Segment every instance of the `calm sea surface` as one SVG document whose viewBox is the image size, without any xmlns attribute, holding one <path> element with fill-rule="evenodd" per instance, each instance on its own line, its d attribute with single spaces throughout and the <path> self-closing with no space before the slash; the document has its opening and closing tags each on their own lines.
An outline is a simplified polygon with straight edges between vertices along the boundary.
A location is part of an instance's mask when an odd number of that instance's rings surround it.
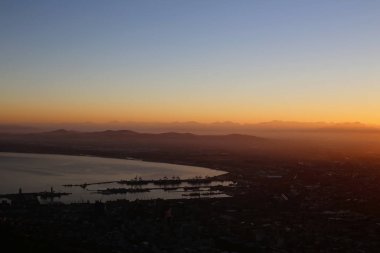
<svg viewBox="0 0 380 253">
<path fill-rule="evenodd" d="M 130 160 L 81 156 L 55 155 L 16 153 L 4 153 L 0 152 L 0 194 L 15 193 L 21 188 L 23 192 L 33 192 L 50 191 L 51 187 L 56 191 L 69 192 L 73 194 L 53 200 L 66 203 L 93 201 L 99 200 L 103 201 L 121 199 L 130 199 L 128 200 L 162 198 L 167 199 L 184 198 L 182 190 L 174 191 L 153 190 L 149 192 L 106 195 L 99 194 L 95 190 L 110 188 L 125 188 L 127 186 L 115 183 L 96 185 L 91 185 L 84 189 L 77 187 L 63 187 L 64 184 L 78 184 L 111 181 L 118 181 L 124 179 L 132 179 L 136 177 L 141 177 L 144 179 L 159 179 L 165 177 L 178 176 L 183 179 L 198 176 L 216 176 L 226 173 L 224 172 L 200 167 Z M 228 184 L 229 182 L 222 183 L 218 182 L 211 185 Z M 146 188 L 155 187 L 147 184 Z M 181 187 L 190 186 L 184 183 Z M 227 195 L 222 194 L 217 197 L 222 197 Z"/>
</svg>

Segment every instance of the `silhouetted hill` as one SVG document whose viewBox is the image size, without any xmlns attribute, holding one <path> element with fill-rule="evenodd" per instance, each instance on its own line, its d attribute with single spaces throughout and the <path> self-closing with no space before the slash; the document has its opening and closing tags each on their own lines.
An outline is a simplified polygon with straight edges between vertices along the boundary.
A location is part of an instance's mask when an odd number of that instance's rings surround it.
<svg viewBox="0 0 380 253">
<path fill-rule="evenodd" d="M 20 134 L 0 134 L 0 151 L 37 152 L 60 153 L 114 154 L 130 156 L 131 154 L 162 151 L 163 152 L 190 152 L 206 150 L 214 150 L 218 151 L 248 149 L 254 148 L 267 142 L 266 139 L 254 136 L 237 134 L 227 135 L 197 135 L 189 133 L 180 133 L 170 132 L 157 134 L 147 133 L 140 133 L 128 130 L 110 130 L 95 132 L 82 132 L 61 129 L 42 133 Z"/>
<path fill-rule="evenodd" d="M 127 130 L 104 130 L 106 131 L 94 132 L 87 133 L 96 136 L 107 136 L 111 137 L 124 136 L 135 136 L 139 134 L 139 133 L 133 131 Z"/>
<path fill-rule="evenodd" d="M 53 136 L 55 135 L 59 136 L 64 135 L 73 134 L 77 133 L 75 131 L 71 131 L 63 129 L 60 129 L 56 130 L 47 132 L 39 133 L 41 135 L 49 135 Z"/>
<path fill-rule="evenodd" d="M 0 134 L 0 152 L 20 152 L 88 155 L 123 158 L 131 157 L 139 159 L 177 163 L 213 165 L 216 160 L 219 165 L 232 160 L 236 161 L 240 159 L 241 164 L 248 164 L 260 161 L 284 158 L 301 159 L 308 157 L 314 157 L 318 158 L 333 155 L 360 152 L 376 152 L 380 149 L 379 134 L 316 134 L 306 139 L 298 139 L 289 132 L 286 139 L 263 138 L 252 135 L 239 134 L 217 135 L 201 135 L 189 133 L 166 132 L 157 134 L 151 133 L 143 133 L 127 130 L 112 130 L 88 132 L 83 132 L 61 129 L 42 133 L 18 134 Z M 331 149 L 336 151 L 330 153 Z"/>
<path fill-rule="evenodd" d="M 62 129 L 40 133 L 25 134 L 21 134 L 22 137 L 28 139 L 28 137 L 36 138 L 43 137 L 47 136 L 53 139 L 55 138 L 58 139 L 62 137 L 66 137 L 71 136 L 75 137 L 79 139 L 84 138 L 92 138 L 95 140 L 98 138 L 106 138 L 110 137 L 114 138 L 117 137 L 123 139 L 143 139 L 150 138 L 153 140 L 161 139 L 159 140 L 171 140 L 175 139 L 182 140 L 219 140 L 242 141 L 263 141 L 266 139 L 259 137 L 250 135 L 238 134 L 216 135 L 200 135 L 189 133 L 185 133 L 169 132 L 154 134 L 156 133 L 139 133 L 134 131 L 126 130 L 110 130 L 91 132 L 84 132 L 74 131 Z"/>
</svg>

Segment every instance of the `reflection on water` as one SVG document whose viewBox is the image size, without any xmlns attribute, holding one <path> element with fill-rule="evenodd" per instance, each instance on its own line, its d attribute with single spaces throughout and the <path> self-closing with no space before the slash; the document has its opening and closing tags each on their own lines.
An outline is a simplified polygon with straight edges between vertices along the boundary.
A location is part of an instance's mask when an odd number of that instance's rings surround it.
<svg viewBox="0 0 380 253">
<path fill-rule="evenodd" d="M 150 199 L 157 198 L 172 199 L 193 197 L 195 196 L 183 196 L 188 195 L 186 189 L 191 186 L 187 182 L 174 186 L 178 189 L 173 190 L 157 189 L 158 187 L 151 184 L 144 185 L 143 187 L 153 189 L 148 192 L 129 193 L 106 195 L 98 193 L 98 190 L 112 189 L 117 188 L 125 188 L 125 186 L 114 181 L 131 179 L 138 177 L 151 180 L 158 179 L 165 177 L 180 177 L 181 179 L 221 175 L 225 172 L 200 167 L 148 162 L 141 161 L 81 156 L 52 155 L 36 154 L 12 153 L 0 153 L 0 176 L 1 180 L 0 189 L 0 194 L 15 193 L 21 188 L 23 192 L 33 192 L 50 191 L 51 187 L 58 192 L 69 192 L 73 194 L 67 196 L 63 196 L 58 200 L 65 203 L 94 201 L 99 200 L 104 201 L 122 199 L 127 199 L 131 200 L 140 199 Z M 212 182 L 209 184 L 199 185 L 201 188 L 199 192 L 202 197 L 213 196 L 222 197 L 227 195 L 222 194 L 218 195 L 211 195 L 206 193 L 211 192 L 210 187 L 221 184 L 226 185 L 232 182 Z M 74 184 L 93 183 L 94 182 L 114 182 L 106 184 L 90 185 L 84 188 L 78 187 L 64 187 L 61 185 L 70 184 Z M 52 201 L 48 199 L 39 201 L 43 202 Z M 212 191 L 214 194 L 218 191 Z"/>
</svg>

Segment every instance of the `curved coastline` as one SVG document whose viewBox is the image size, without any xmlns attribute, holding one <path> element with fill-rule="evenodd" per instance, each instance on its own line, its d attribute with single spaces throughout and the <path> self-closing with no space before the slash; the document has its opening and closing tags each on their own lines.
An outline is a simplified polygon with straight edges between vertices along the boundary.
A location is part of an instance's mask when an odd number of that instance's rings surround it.
<svg viewBox="0 0 380 253">
<path fill-rule="evenodd" d="M 188 167 L 191 168 L 191 167 L 199 169 L 204 169 L 220 173 L 212 177 L 216 177 L 228 174 L 230 172 L 216 168 L 212 168 L 201 166 L 191 163 L 183 163 L 164 161 L 160 160 L 148 159 L 143 159 L 126 156 L 125 158 L 115 155 L 103 155 L 81 154 L 66 153 L 60 152 L 62 153 L 52 152 L 22 152 L 4 151 L 0 151 L 0 154 L 4 154 L 37 155 L 55 156 L 70 157 L 85 157 L 92 158 L 109 159 L 117 161 L 141 162 L 152 165 L 154 164 L 174 166 Z"/>
<path fill-rule="evenodd" d="M 79 155 L 54 154 L 23 152 L 0 152 L 0 174 L 5 180 L 4 184 L 0 186 L 0 194 L 14 194 L 18 192 L 33 194 L 37 196 L 40 194 L 70 193 L 70 195 L 59 196 L 61 201 L 65 203 L 74 203 L 83 200 L 92 201 L 111 201 L 121 198 L 131 200 L 139 199 L 170 198 L 184 198 L 183 192 L 192 185 L 189 180 L 207 178 L 218 180 L 217 177 L 226 174 L 225 172 L 197 166 L 136 160 L 88 155 L 83 154 Z M 132 192 L 135 194 L 121 192 L 122 196 L 115 194 L 100 194 L 109 188 L 111 193 L 120 188 L 126 181 L 140 180 L 145 183 L 143 188 L 148 188 L 143 192 Z M 155 186 L 155 182 L 162 180 L 172 180 L 172 178 L 179 179 L 183 190 L 173 191 L 165 191 L 163 187 Z M 207 182 L 207 186 L 213 186 L 212 182 Z"/>
</svg>

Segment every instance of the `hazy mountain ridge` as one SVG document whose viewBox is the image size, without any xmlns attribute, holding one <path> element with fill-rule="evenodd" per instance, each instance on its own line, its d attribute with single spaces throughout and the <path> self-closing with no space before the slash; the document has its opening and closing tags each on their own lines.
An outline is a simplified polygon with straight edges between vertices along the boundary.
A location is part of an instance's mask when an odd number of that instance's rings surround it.
<svg viewBox="0 0 380 253">
<path fill-rule="evenodd" d="M 232 122 L 224 122 L 202 123 L 192 121 L 188 122 L 181 122 L 159 123 L 150 122 L 146 123 L 142 122 L 120 122 L 98 123 L 62 123 L 46 124 L 14 125 L 0 125 L 0 132 L 7 133 L 29 133 L 56 131 L 61 131 L 65 129 L 70 129 L 70 131 L 93 132 L 102 132 L 106 135 L 110 135 L 115 134 L 115 131 L 125 131 L 124 134 L 133 134 L 137 132 L 142 133 L 177 133 L 212 134 L 243 134 L 254 135 L 260 132 L 287 132 L 291 131 L 296 132 L 352 132 L 373 133 L 380 132 L 380 126 L 366 124 L 358 122 L 345 122 L 341 123 L 329 122 L 306 122 L 284 121 L 273 121 L 249 124 L 244 124 Z M 120 130 L 122 129 L 130 129 L 128 130 Z"/>
<path fill-rule="evenodd" d="M 183 133 L 169 132 L 157 134 L 153 133 L 142 133 L 126 130 L 110 130 L 94 132 L 88 132 L 70 131 L 61 129 L 47 132 L 18 134 L 0 134 L 0 152 L 22 152 L 45 153 L 72 154 L 82 154 L 117 157 L 138 157 L 149 154 L 153 156 L 173 155 L 178 153 L 191 156 L 190 154 L 203 154 L 207 149 L 213 153 L 222 153 L 231 151 L 255 149 L 264 145 L 270 145 L 270 141 L 267 139 L 249 135 L 230 134 L 228 135 L 200 135 L 189 133 Z"/>
<path fill-rule="evenodd" d="M 266 140 L 260 137 L 250 135 L 240 134 L 234 134 L 212 135 L 204 135 L 189 133 L 168 132 L 160 133 L 141 133 L 129 130 L 111 130 L 88 132 L 76 131 L 61 129 L 57 130 L 38 133 L 31 133 L 21 134 L 18 136 L 27 137 L 48 137 L 52 138 L 57 137 L 57 138 L 66 137 L 70 136 L 78 138 L 115 138 L 113 137 L 122 138 L 140 138 L 163 139 L 171 139 L 175 138 L 180 139 L 205 139 L 210 140 L 214 139 L 243 140 Z"/>
</svg>

